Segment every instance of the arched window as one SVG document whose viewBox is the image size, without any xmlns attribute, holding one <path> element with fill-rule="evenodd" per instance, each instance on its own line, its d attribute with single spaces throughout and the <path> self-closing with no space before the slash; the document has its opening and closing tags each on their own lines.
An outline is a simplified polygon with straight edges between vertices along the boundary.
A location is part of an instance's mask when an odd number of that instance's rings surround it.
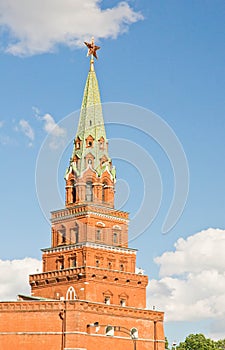
<svg viewBox="0 0 225 350">
<path fill-rule="evenodd" d="M 124 293 L 120 295 L 119 294 L 120 306 L 125 307 L 127 304 L 128 300 L 128 296 Z"/>
<path fill-rule="evenodd" d="M 120 271 L 124 271 L 124 264 L 120 264 Z"/>
<path fill-rule="evenodd" d="M 70 286 L 67 291 L 66 296 L 66 300 L 75 300 L 76 298 L 76 294 L 75 289 L 71 286 Z"/>
<path fill-rule="evenodd" d="M 58 240 L 59 244 L 63 244 L 66 243 L 66 227 L 63 225 L 61 225 L 60 229 L 58 231 L 59 238 Z"/>
<path fill-rule="evenodd" d="M 76 189 L 75 184 L 73 184 L 73 188 L 72 193 L 73 203 L 77 202 L 76 201 Z"/>
<path fill-rule="evenodd" d="M 89 180 L 86 184 L 86 201 L 92 201 L 93 199 L 93 191 L 92 182 L 90 181 Z"/>
<path fill-rule="evenodd" d="M 105 182 L 103 183 L 102 192 L 102 201 L 103 203 L 107 201 L 107 183 Z"/>
<path fill-rule="evenodd" d="M 69 259 L 70 263 L 70 267 L 73 268 L 77 267 L 77 258 L 75 253 L 74 255 L 72 255 Z"/>
<path fill-rule="evenodd" d="M 74 243 L 78 243 L 79 241 L 79 227 L 77 223 L 76 222 L 73 231 L 74 229 Z"/>
<path fill-rule="evenodd" d="M 94 140 L 92 136 L 90 135 L 89 135 L 86 140 L 86 147 L 88 148 L 93 147 Z"/>
<path fill-rule="evenodd" d="M 104 149 L 104 141 L 105 143 L 104 137 L 102 137 L 98 140 L 99 144 L 99 147 L 100 149 Z"/>
<path fill-rule="evenodd" d="M 64 258 L 61 254 L 56 260 L 56 268 L 57 270 L 61 270 L 64 269 Z"/>
<path fill-rule="evenodd" d="M 120 301 L 120 305 L 123 307 L 127 306 L 126 305 L 126 300 L 122 299 Z"/>
<path fill-rule="evenodd" d="M 75 225 L 75 242 L 78 243 L 79 241 L 79 227 L 77 223 Z"/>
<path fill-rule="evenodd" d="M 43 272 L 47 271 L 46 270 L 46 261 L 47 260 L 43 259 Z"/>
<path fill-rule="evenodd" d="M 100 241 L 101 239 L 101 229 L 97 229 L 96 232 L 96 241 Z"/>
<path fill-rule="evenodd" d="M 77 223 L 76 222 L 74 227 L 70 229 L 70 244 L 74 244 L 79 242 L 79 227 Z"/>
<path fill-rule="evenodd" d="M 118 234 L 114 232 L 113 235 L 113 242 L 114 244 L 118 243 Z"/>
<path fill-rule="evenodd" d="M 107 290 L 107 291 L 103 293 L 104 300 L 105 304 L 109 305 L 111 304 L 113 300 L 111 299 L 113 299 L 113 295 L 111 291 Z"/>
<path fill-rule="evenodd" d="M 105 303 L 106 305 L 110 305 L 110 298 L 111 297 L 107 296 L 105 298 Z"/>
<path fill-rule="evenodd" d="M 75 142 L 75 146 L 76 150 L 80 149 L 81 147 L 81 141 L 79 137 L 78 137 Z"/>
<path fill-rule="evenodd" d="M 71 263 L 72 267 L 76 267 L 77 263 L 76 261 L 76 257 L 73 258 L 75 259 L 72 259 Z"/>
<path fill-rule="evenodd" d="M 60 269 L 64 269 L 64 260 L 62 260 L 60 267 Z"/>
</svg>

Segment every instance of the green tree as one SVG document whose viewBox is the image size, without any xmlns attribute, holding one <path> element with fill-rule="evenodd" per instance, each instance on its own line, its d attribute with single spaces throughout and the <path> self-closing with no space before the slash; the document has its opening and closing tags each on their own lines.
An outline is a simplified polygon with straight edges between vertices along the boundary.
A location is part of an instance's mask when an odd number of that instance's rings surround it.
<svg viewBox="0 0 225 350">
<path fill-rule="evenodd" d="M 186 337 L 185 341 L 176 346 L 172 346 L 170 350 L 225 350 L 225 339 L 217 341 L 213 341 L 212 339 L 208 338 L 207 338 L 202 334 L 190 334 L 190 335 Z M 165 344 L 165 349 L 169 349 L 167 338 L 165 338 L 166 343 Z"/>
<path fill-rule="evenodd" d="M 225 350 L 225 338 L 224 340 L 220 340 L 216 342 L 215 341 L 216 347 L 216 349 L 219 350 Z"/>
<path fill-rule="evenodd" d="M 177 350 L 179 349 L 180 350 L 185 350 L 186 349 L 185 344 L 185 342 L 181 342 L 177 347 Z"/>
<path fill-rule="evenodd" d="M 210 339 L 208 339 L 202 334 L 191 334 L 187 337 L 186 337 L 185 341 L 179 344 L 179 346 L 177 346 L 177 350 L 217 350 L 220 348 L 217 348 L 216 342 Z"/>
<path fill-rule="evenodd" d="M 169 345 L 167 337 L 165 337 L 165 349 L 168 350 L 169 350 Z"/>
</svg>

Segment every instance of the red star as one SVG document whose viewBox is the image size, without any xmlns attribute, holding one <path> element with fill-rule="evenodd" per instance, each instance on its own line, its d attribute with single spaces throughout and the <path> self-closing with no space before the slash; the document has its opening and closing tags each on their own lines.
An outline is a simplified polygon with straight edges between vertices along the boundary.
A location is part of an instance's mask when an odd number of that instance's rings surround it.
<svg viewBox="0 0 225 350">
<path fill-rule="evenodd" d="M 88 47 L 88 51 L 87 56 L 93 55 L 97 60 L 98 58 L 96 51 L 100 49 L 100 47 L 95 45 L 94 40 L 94 38 L 92 38 L 91 43 L 85 42 L 83 43 Z"/>
</svg>

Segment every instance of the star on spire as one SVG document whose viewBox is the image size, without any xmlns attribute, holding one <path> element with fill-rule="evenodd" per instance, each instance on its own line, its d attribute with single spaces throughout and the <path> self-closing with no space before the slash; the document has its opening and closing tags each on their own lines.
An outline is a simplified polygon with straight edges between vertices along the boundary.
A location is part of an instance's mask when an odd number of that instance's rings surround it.
<svg viewBox="0 0 225 350">
<path fill-rule="evenodd" d="M 98 58 L 96 51 L 100 49 L 100 47 L 95 45 L 94 38 L 93 36 L 92 39 L 90 43 L 86 42 L 83 43 L 88 47 L 88 51 L 87 56 L 93 55 L 97 60 Z"/>
</svg>

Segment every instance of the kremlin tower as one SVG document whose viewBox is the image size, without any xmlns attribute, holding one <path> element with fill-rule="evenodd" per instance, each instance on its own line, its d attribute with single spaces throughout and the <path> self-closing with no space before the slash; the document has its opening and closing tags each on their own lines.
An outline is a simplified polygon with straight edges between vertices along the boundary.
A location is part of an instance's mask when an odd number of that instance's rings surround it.
<svg viewBox="0 0 225 350">
<path fill-rule="evenodd" d="M 90 57 L 90 67 L 84 91 L 78 127 L 74 140 L 73 149 L 65 175 L 65 208 L 51 212 L 52 234 L 51 247 L 42 249 L 43 272 L 30 276 L 31 296 L 20 296 L 17 302 L 0 303 L 0 348 L 22 350 L 56 350 L 102 350 L 106 348 L 120 350 L 138 349 L 161 350 L 165 349 L 163 326 L 163 312 L 146 309 L 146 289 L 149 277 L 136 272 L 136 250 L 128 247 L 128 213 L 118 210 L 114 206 L 114 198 L 116 178 L 116 171 L 108 152 L 108 142 L 105 130 L 98 83 L 94 67 L 94 57 L 98 58 L 96 52 L 99 48 L 92 39 L 91 43 L 86 43 Z"/>
</svg>

